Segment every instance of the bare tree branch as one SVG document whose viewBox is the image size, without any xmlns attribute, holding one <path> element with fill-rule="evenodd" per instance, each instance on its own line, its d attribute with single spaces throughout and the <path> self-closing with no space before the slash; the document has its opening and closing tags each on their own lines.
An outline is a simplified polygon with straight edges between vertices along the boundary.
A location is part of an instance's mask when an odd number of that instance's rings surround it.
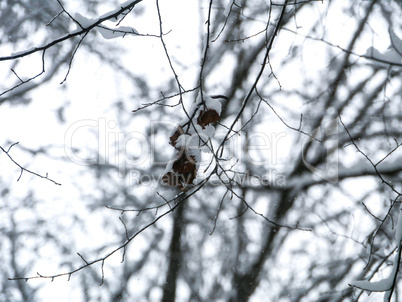
<svg viewBox="0 0 402 302">
<path fill-rule="evenodd" d="M 16 59 L 24 57 L 40 51 L 44 51 L 55 45 L 70 39 L 74 37 L 86 34 L 99 25 L 105 21 L 115 19 L 126 11 L 131 9 L 143 0 L 133 0 L 132 2 L 128 3 L 116 10 L 106 14 L 98 18 L 94 23 L 89 26 L 85 28 L 78 29 L 64 36 L 54 40 L 44 45 L 34 47 L 31 49 L 7 56 L 0 57 L 0 61 L 7 61 Z"/>
<path fill-rule="evenodd" d="M 14 164 L 20 168 L 20 174 L 17 180 L 18 181 L 20 180 L 24 171 L 31 174 L 41 178 L 46 179 L 52 182 L 57 185 L 61 185 L 61 184 L 49 178 L 47 174 L 44 176 L 25 168 L 18 163 L 13 159 L 9 153 L 11 148 L 19 143 L 18 141 L 17 143 L 13 143 L 6 151 L 1 145 L 0 148 L 9 158 Z"/>
</svg>

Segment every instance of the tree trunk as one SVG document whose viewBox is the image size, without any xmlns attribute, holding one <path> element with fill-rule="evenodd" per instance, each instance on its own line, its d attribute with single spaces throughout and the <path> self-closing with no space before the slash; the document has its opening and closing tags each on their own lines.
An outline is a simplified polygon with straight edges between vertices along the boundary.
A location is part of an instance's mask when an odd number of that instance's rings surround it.
<svg viewBox="0 0 402 302">
<path fill-rule="evenodd" d="M 163 289 L 163 293 L 162 302 L 175 302 L 177 280 L 180 268 L 181 260 L 181 236 L 184 226 L 183 219 L 185 204 L 184 202 L 180 205 L 179 205 L 174 213 L 173 225 L 172 236 L 171 242 L 169 250 L 169 262 L 168 269 L 166 275 L 166 280 Z"/>
</svg>

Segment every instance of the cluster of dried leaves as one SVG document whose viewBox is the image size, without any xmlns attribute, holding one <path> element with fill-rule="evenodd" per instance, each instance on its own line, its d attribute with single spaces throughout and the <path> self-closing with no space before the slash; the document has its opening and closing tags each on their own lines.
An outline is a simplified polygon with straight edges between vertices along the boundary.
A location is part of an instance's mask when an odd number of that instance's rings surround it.
<svg viewBox="0 0 402 302">
<path fill-rule="evenodd" d="M 179 125 L 174 133 L 170 138 L 170 143 L 177 151 L 175 159 L 171 167 L 168 167 L 166 172 L 162 178 L 163 182 L 170 186 L 175 186 L 183 190 L 188 185 L 192 184 L 197 174 L 197 157 L 190 146 L 190 143 L 196 135 L 198 143 L 203 140 L 199 138 L 199 133 L 195 130 L 198 124 L 203 130 L 210 124 L 215 123 L 219 120 L 220 116 L 216 110 L 210 108 L 209 109 L 205 103 L 198 107 L 200 107 L 184 126 Z M 181 136 L 185 134 L 188 138 Z M 180 137 L 180 144 L 177 143 Z M 192 124 L 196 120 L 196 125 Z"/>
</svg>

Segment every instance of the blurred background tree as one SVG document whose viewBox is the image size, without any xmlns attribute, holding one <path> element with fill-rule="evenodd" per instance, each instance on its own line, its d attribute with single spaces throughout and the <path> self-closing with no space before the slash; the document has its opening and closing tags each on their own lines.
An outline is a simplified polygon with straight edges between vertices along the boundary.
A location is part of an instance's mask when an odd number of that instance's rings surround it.
<svg viewBox="0 0 402 302">
<path fill-rule="evenodd" d="M 65 297 L 69 301 L 375 301 L 385 292 L 369 294 L 349 284 L 356 280 L 380 281 L 395 272 L 392 262 L 400 244 L 394 240 L 399 212 L 402 173 L 401 130 L 402 7 L 399 1 L 197 1 L 132 1 L 122 4 L 117 1 L 0 1 L 0 125 L 2 130 L 0 164 L 1 254 L 0 301 L 42 301 Z M 225 95 L 215 134 L 207 143 L 211 151 L 203 154 L 194 185 L 181 190 L 161 184 L 166 164 L 173 156 L 174 148 L 168 144 L 179 122 L 185 123 L 195 98 L 206 95 Z M 116 30 L 95 27 L 85 31 L 99 16 L 111 18 L 98 25 Z M 396 269 L 392 299 L 398 301 L 399 276 Z M 43 45 L 51 45 L 44 51 L 33 50 Z M 51 44 L 61 37 L 67 37 L 63 42 Z M 116 19 L 109 17 L 121 10 Z M 68 35 L 81 30 L 81 35 Z"/>
</svg>

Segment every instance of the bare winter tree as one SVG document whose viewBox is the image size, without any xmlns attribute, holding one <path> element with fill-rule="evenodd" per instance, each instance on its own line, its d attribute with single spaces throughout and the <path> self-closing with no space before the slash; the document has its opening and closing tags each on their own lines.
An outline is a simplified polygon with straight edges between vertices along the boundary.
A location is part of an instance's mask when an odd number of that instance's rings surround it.
<svg viewBox="0 0 402 302">
<path fill-rule="evenodd" d="M 88 301 L 376 301 L 383 295 L 385 301 L 398 301 L 401 280 L 399 272 L 402 234 L 401 197 L 402 155 L 400 146 L 402 137 L 402 57 L 401 4 L 397 1 L 213 1 L 193 3 L 131 0 L 121 3 L 98 1 L 71 3 L 59 0 L 38 2 L 18 1 L 0 3 L 1 48 L 0 120 L 3 131 L 0 143 L 1 187 L 1 253 L 6 256 L 0 265 L 6 274 L 1 280 L 0 301 L 32 301 L 51 296 L 53 290 L 65 291 L 71 299 Z"/>
</svg>

